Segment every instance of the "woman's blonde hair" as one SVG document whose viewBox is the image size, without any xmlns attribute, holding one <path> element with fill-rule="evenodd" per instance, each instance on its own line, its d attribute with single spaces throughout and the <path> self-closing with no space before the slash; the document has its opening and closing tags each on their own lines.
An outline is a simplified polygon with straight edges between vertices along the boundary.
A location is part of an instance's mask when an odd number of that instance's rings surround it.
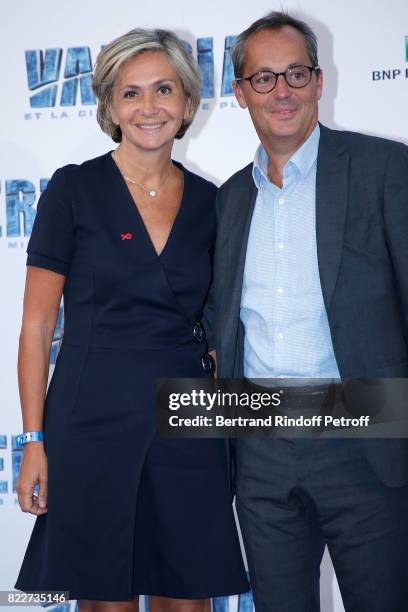
<svg viewBox="0 0 408 612">
<path fill-rule="evenodd" d="M 143 29 L 139 28 L 119 37 L 103 48 L 97 56 L 92 85 L 94 93 L 98 99 L 97 120 L 102 130 L 106 133 L 116 142 L 121 142 L 122 134 L 120 127 L 113 122 L 110 111 L 114 83 L 120 68 L 127 60 L 144 52 L 152 51 L 166 54 L 181 81 L 189 109 L 189 115 L 183 122 L 175 137 L 179 139 L 183 137 L 194 118 L 199 106 L 200 100 L 201 78 L 198 64 L 179 37 L 172 32 L 160 29 Z"/>
</svg>

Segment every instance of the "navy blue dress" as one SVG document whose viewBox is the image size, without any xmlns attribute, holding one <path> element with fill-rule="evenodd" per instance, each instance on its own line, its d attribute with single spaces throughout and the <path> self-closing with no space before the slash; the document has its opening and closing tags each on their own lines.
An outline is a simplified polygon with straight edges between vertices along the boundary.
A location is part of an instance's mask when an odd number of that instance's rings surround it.
<svg viewBox="0 0 408 612">
<path fill-rule="evenodd" d="M 238 593 L 248 590 L 231 504 L 224 440 L 211 439 L 167 439 L 155 437 L 157 377 L 209 377 L 201 361 L 207 350 L 205 341 L 198 342 L 193 333 L 194 324 L 200 317 L 211 277 L 211 255 L 215 234 L 214 185 L 181 167 L 184 174 L 184 190 L 180 208 L 163 252 L 158 256 L 122 176 L 109 153 L 78 166 L 70 165 L 56 171 L 41 198 L 28 249 L 28 265 L 44 268 L 67 276 L 64 291 L 65 335 L 46 398 L 44 416 L 45 448 L 48 459 L 48 513 L 37 518 L 15 588 L 22 590 L 69 590 L 71 599 L 126 601 L 139 593 L 181 598 L 200 598 Z"/>
</svg>

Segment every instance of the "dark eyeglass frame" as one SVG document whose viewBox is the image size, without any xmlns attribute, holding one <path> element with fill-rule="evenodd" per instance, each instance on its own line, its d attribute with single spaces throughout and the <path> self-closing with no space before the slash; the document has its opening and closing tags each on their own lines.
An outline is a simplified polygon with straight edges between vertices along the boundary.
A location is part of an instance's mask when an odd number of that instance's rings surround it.
<svg viewBox="0 0 408 612">
<path fill-rule="evenodd" d="M 273 71 L 269 70 L 258 71 L 254 73 L 248 77 L 242 77 L 236 78 L 236 82 L 243 81 L 249 81 L 252 88 L 255 92 L 261 94 L 261 95 L 270 93 L 277 85 L 279 76 L 283 76 L 287 85 L 292 88 L 299 89 L 307 86 L 310 82 L 312 77 L 312 73 L 320 70 L 320 66 L 295 65 L 288 67 L 285 71 L 277 73 Z M 275 75 L 275 82 L 272 88 L 267 91 L 259 92 L 254 86 L 252 82 L 252 78 L 260 74 L 264 74 L 266 73 Z M 309 71 L 309 78 L 308 82 L 302 85 L 297 86 L 289 83 L 287 79 L 287 75 L 288 71 L 291 71 L 297 68 L 307 68 Z"/>
</svg>

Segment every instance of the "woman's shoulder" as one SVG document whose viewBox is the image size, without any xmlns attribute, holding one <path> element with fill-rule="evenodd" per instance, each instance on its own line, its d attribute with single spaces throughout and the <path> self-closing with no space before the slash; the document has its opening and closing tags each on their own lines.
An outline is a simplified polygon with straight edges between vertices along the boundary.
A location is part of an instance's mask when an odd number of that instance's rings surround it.
<svg viewBox="0 0 408 612">
<path fill-rule="evenodd" d="M 94 175 L 106 171 L 106 165 L 109 161 L 110 152 L 109 152 L 97 157 L 86 160 L 79 164 L 68 164 L 61 167 L 56 170 L 55 175 L 63 177 L 68 180 L 72 178 L 76 180 L 81 180 L 81 178 L 85 180 L 92 179 Z"/>
<path fill-rule="evenodd" d="M 103 183 L 103 177 L 107 175 L 110 153 L 105 154 L 85 161 L 79 164 L 67 164 L 56 169 L 52 174 L 43 193 L 44 198 L 61 199 L 59 200 L 73 203 L 74 197 L 83 192 L 87 193 Z"/>
</svg>

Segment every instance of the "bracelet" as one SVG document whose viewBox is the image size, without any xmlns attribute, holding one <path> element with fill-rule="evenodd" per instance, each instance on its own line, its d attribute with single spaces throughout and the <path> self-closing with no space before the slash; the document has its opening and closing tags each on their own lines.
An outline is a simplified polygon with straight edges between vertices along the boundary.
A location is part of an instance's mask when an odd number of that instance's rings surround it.
<svg viewBox="0 0 408 612">
<path fill-rule="evenodd" d="M 21 434 L 17 436 L 16 440 L 19 447 L 21 447 L 28 442 L 44 441 L 44 436 L 43 432 L 39 432 L 36 431 L 32 432 L 26 432 Z"/>
</svg>

